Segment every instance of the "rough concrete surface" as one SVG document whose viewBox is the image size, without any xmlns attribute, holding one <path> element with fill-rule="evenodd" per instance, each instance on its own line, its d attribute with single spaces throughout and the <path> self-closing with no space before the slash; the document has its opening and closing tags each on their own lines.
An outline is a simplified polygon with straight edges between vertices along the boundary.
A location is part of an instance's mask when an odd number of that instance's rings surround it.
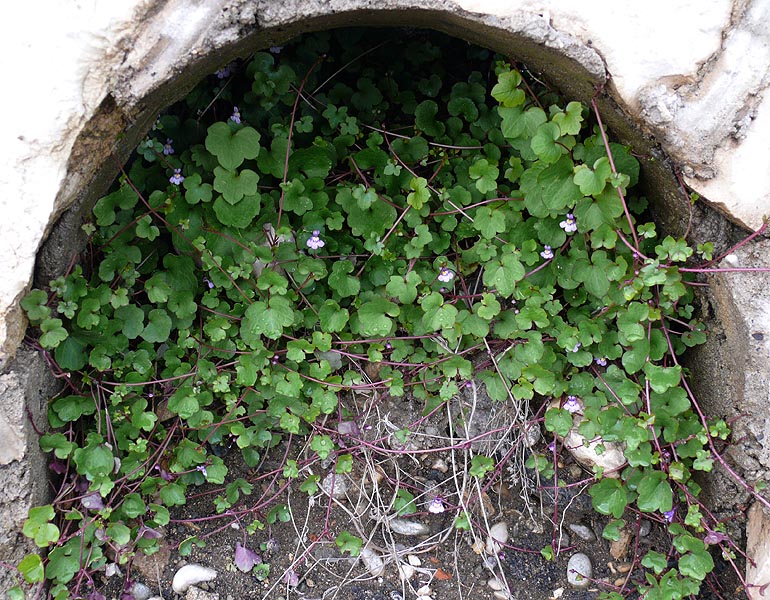
<svg viewBox="0 0 770 600">
<path fill-rule="evenodd" d="M 620 138 L 645 155 L 642 168 L 656 179 L 669 205 L 665 216 L 687 212 L 665 159 L 667 153 L 682 170 L 688 184 L 736 223 L 756 229 L 770 209 L 770 95 L 766 92 L 770 79 L 770 0 L 653 1 L 642 4 L 615 3 L 609 11 L 605 2 L 586 0 L 578 5 L 568 0 L 125 0 L 121 2 L 46 3 L 45 9 L 30 3 L 9 9 L 0 29 L 5 71 L 14 74 L 13 84 L 0 98 L 0 191 L 4 217 L 0 223 L 0 370 L 8 380 L 0 426 L 8 443 L 0 453 L 0 480 L 35 480 L 41 463 L 28 453 L 17 459 L 26 438 L 22 404 L 25 370 L 13 362 L 26 326 L 17 304 L 30 284 L 36 259 L 41 256 L 39 275 L 42 283 L 66 265 L 79 248 L 76 236 L 82 215 L 111 182 L 121 161 L 144 135 L 161 109 L 185 94 L 201 78 L 233 58 L 282 41 L 304 31 L 349 25 L 428 26 L 507 53 L 559 86 L 568 96 L 588 100 L 608 75 L 601 99 L 602 114 Z M 761 294 L 763 275 L 757 275 L 752 294 L 740 296 L 745 279 L 724 277 L 723 290 L 714 295 L 721 317 L 736 322 L 725 326 L 725 342 L 752 354 L 745 364 L 736 359 L 744 354 L 726 355 L 724 366 L 753 410 L 767 405 L 767 322 L 745 320 L 769 305 Z M 770 467 L 770 450 L 765 449 L 770 420 L 761 414 L 749 428 L 761 448 L 755 460 Z M 0 521 L 0 539 L 9 539 L 18 521 Z M 762 252 L 742 256 L 742 265 L 764 264 Z M 763 326 L 764 346 L 751 336 Z M 55 228 L 61 214 L 73 205 L 77 207 Z M 41 255 L 40 246 L 48 236 L 52 241 Z"/>
<path fill-rule="evenodd" d="M 58 387 L 48 374 L 48 367 L 40 354 L 22 348 L 18 353 L 10 371 L 0 376 L 0 556 L 4 562 L 15 564 L 27 553 L 35 550 L 34 544 L 21 535 L 21 528 L 30 507 L 46 503 L 48 489 L 45 458 L 39 448 L 38 435 L 34 428 L 41 428 L 46 421 L 46 403 Z M 0 569 L 0 594 L 14 584 L 11 571 Z"/>
</svg>

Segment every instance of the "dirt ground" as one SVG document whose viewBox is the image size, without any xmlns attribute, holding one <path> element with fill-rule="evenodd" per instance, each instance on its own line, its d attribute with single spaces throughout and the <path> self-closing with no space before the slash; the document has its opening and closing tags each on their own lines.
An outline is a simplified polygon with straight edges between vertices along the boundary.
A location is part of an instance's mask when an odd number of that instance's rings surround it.
<svg viewBox="0 0 770 600">
<path fill-rule="evenodd" d="M 593 511 L 587 490 L 590 479 L 565 450 L 559 450 L 557 476 L 567 485 L 554 494 L 552 484 L 537 481 L 535 473 L 524 466 L 524 459 L 532 450 L 547 451 L 536 427 L 525 440 L 516 424 L 532 416 L 512 412 L 472 391 L 446 405 L 445 410 L 424 418 L 418 400 L 390 398 L 349 398 L 350 412 L 360 417 L 361 428 L 337 438 L 354 457 L 350 474 L 336 474 L 332 460 L 312 462 L 307 439 L 277 445 L 255 470 L 247 468 L 235 447 L 224 455 L 230 470 L 227 483 L 240 477 L 253 484 L 253 491 L 224 513 L 217 514 L 212 500 L 223 493 L 223 486 L 201 486 L 185 506 L 173 511 L 159 554 L 136 558 L 124 574 L 106 581 L 106 597 L 120 599 L 125 583 L 144 582 L 155 596 L 178 598 L 170 586 L 175 572 L 184 564 L 194 563 L 215 569 L 217 578 L 199 587 L 223 600 L 243 598 L 325 600 L 497 600 L 594 599 L 603 591 L 621 591 L 626 598 L 637 598 L 633 583 L 643 581 L 644 571 L 638 562 L 650 547 L 665 553 L 671 544 L 662 524 L 640 518 L 630 524 L 627 542 L 612 545 L 601 535 L 607 520 Z M 700 598 L 733 598 L 742 596 L 729 569 L 719 562 L 715 581 L 704 583 Z M 567 584 L 568 558 L 580 551 L 589 557 L 594 568 L 591 583 L 581 590 Z M 382 561 L 373 566 L 340 550 L 334 541 L 343 530 L 363 539 L 364 545 Z M 241 572 L 234 563 L 237 542 L 259 554 L 269 566 L 269 576 Z M 470 457 L 478 452 L 497 458 L 498 471 L 480 479 L 469 474 Z M 487 532 L 496 523 L 507 523 L 510 538 L 498 553 L 487 553 Z M 206 543 L 204 547 L 193 546 L 189 556 L 180 556 L 179 545 L 193 535 Z M 288 458 L 302 466 L 298 478 L 288 481 L 282 472 Z M 312 494 L 299 490 L 308 475 L 318 475 L 319 489 Z M 453 526 L 462 509 L 467 509 L 469 528 L 461 530 Z M 254 518 L 265 524 L 264 529 L 247 532 Z M 550 561 L 540 552 L 550 544 L 555 551 Z M 443 512 L 429 510 L 436 497 L 440 498 Z M 277 506 L 274 523 L 267 525 L 269 510 Z"/>
</svg>

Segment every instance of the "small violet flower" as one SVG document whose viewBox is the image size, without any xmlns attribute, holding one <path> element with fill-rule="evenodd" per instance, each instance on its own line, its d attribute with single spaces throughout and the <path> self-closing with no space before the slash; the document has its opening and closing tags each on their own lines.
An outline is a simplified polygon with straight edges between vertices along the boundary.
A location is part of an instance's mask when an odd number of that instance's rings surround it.
<svg viewBox="0 0 770 600">
<path fill-rule="evenodd" d="M 215 76 L 216 75 L 218 79 L 224 79 L 230 76 L 232 71 L 231 66 L 231 62 L 223 67 L 215 71 Z"/>
<path fill-rule="evenodd" d="M 664 517 L 666 522 L 670 523 L 673 522 L 675 515 L 676 511 L 676 507 L 674 507 L 669 511 L 664 512 Z"/>
<path fill-rule="evenodd" d="M 169 155 L 173 155 L 174 153 L 173 142 L 174 141 L 169 138 L 167 138 L 166 142 L 163 147 L 163 154 L 167 156 Z"/>
<path fill-rule="evenodd" d="M 563 408 L 572 414 L 573 414 L 581 410 L 580 404 L 576 396 L 571 395 L 567 397 L 567 401 L 563 403 Z"/>
<path fill-rule="evenodd" d="M 442 497 L 436 496 L 430 503 L 428 507 L 428 512 L 435 514 L 439 514 L 444 512 L 445 508 L 443 504 Z"/>
<path fill-rule="evenodd" d="M 455 276 L 454 272 L 449 269 L 445 267 L 442 267 L 439 273 L 438 278 L 439 281 L 446 283 L 450 282 Z"/>
<path fill-rule="evenodd" d="M 207 278 L 203 278 L 203 281 L 207 284 L 209 289 L 213 289 L 215 285 L 214 284 L 214 283 Z"/>
<path fill-rule="evenodd" d="M 560 226 L 564 231 L 568 233 L 572 233 L 577 230 L 576 219 L 572 213 L 568 213 L 564 221 L 560 222 Z"/>
<path fill-rule="evenodd" d="M 200 465 L 196 467 L 196 470 L 200 472 L 205 476 L 203 477 L 207 477 L 207 471 L 205 466 L 204 465 Z"/>
<path fill-rule="evenodd" d="M 283 48 L 283 46 L 272 46 L 269 48 L 269 52 L 273 54 L 280 54 Z"/>
<path fill-rule="evenodd" d="M 603 367 L 607 366 L 607 361 L 606 357 L 600 357 L 594 359 L 596 364 L 599 366 Z"/>
<path fill-rule="evenodd" d="M 233 106 L 233 113 L 230 117 L 230 120 L 237 124 L 241 124 L 241 115 L 237 106 Z"/>
<path fill-rule="evenodd" d="M 317 250 L 325 246 L 325 242 L 319 237 L 321 231 L 317 230 L 314 230 L 311 237 L 307 240 L 306 245 L 313 250 Z"/>
<path fill-rule="evenodd" d="M 571 351 L 571 352 L 575 353 L 578 352 L 578 351 L 582 345 L 580 342 L 577 342 L 576 344 Z"/>
<path fill-rule="evenodd" d="M 183 182 L 185 178 L 181 173 L 181 168 L 174 169 L 174 173 L 170 179 L 169 177 L 169 182 L 173 184 L 178 186 Z"/>
<path fill-rule="evenodd" d="M 547 260 L 551 259 L 555 256 L 550 245 L 544 245 L 544 250 L 540 253 L 541 257 Z"/>
</svg>

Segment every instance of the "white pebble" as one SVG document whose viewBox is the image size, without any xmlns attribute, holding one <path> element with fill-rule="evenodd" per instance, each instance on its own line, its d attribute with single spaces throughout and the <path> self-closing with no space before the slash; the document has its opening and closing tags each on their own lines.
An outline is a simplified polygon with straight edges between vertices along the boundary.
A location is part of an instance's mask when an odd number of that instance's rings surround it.
<svg viewBox="0 0 770 600">
<path fill-rule="evenodd" d="M 412 536 L 425 535 L 430 532 L 430 528 L 426 525 L 422 523 L 414 521 L 410 521 L 405 519 L 396 518 L 391 520 L 389 523 L 391 530 L 395 533 L 402 535 Z"/>
<path fill-rule="evenodd" d="M 496 578 L 492 578 L 488 580 L 487 584 L 492 590 L 497 591 L 502 590 L 503 586 L 501 582 Z"/>
<path fill-rule="evenodd" d="M 569 558 L 567 569 L 567 579 L 569 584 L 576 588 L 587 588 L 591 583 L 590 579 L 592 575 L 592 566 L 591 561 L 588 556 L 582 553 L 576 553 Z"/>
<path fill-rule="evenodd" d="M 173 578 L 172 587 L 174 592 L 182 594 L 192 585 L 202 582 L 210 581 L 216 578 L 217 574 L 215 570 L 196 564 L 190 564 L 182 567 L 177 571 Z"/>
<path fill-rule="evenodd" d="M 494 591 L 493 596 L 496 600 L 510 600 L 511 597 L 510 597 L 508 593 L 502 590 L 498 591 Z"/>
<path fill-rule="evenodd" d="M 495 524 L 491 527 L 487 538 L 485 547 L 487 554 L 494 555 L 501 551 L 502 547 L 509 540 L 508 525 L 504 522 L 500 522 Z"/>
<path fill-rule="evenodd" d="M 378 553 L 366 545 L 361 551 L 360 556 L 365 566 L 372 576 L 379 577 L 384 573 L 384 562 Z"/>
<path fill-rule="evenodd" d="M 740 261 L 737 255 L 731 253 L 724 257 L 724 261 L 733 267 L 737 267 L 740 263 Z"/>
<path fill-rule="evenodd" d="M 407 556 L 407 559 L 410 565 L 414 567 L 418 567 L 421 566 L 421 561 L 418 556 L 414 555 L 415 554 L 411 554 Z"/>
<path fill-rule="evenodd" d="M 649 520 L 643 519 L 640 524 L 639 531 L 639 537 L 645 537 L 650 534 L 651 528 L 651 524 Z"/>
<path fill-rule="evenodd" d="M 416 571 L 414 567 L 408 564 L 401 563 L 398 567 L 399 569 L 399 576 L 402 581 L 406 581 L 412 578 Z"/>
<path fill-rule="evenodd" d="M 530 448 L 536 445 L 540 441 L 541 437 L 541 432 L 540 427 L 538 423 L 532 423 L 528 425 L 525 425 L 521 440 L 525 447 Z"/>
<path fill-rule="evenodd" d="M 426 596 L 430 596 L 432 594 L 432 590 L 431 589 L 428 585 L 424 585 L 417 590 L 417 596 L 422 597 Z"/>
</svg>

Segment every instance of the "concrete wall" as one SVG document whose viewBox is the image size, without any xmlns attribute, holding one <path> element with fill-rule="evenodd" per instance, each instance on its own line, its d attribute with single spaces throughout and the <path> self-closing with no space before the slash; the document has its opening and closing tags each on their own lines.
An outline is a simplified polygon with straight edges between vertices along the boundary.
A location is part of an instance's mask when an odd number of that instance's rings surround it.
<svg viewBox="0 0 770 600">
<path fill-rule="evenodd" d="M 116 166 L 140 140 L 162 108 L 183 96 L 197 81 L 235 57 L 283 41 L 305 31 L 348 25 L 379 25 L 431 27 L 507 53 L 559 86 L 569 97 L 589 100 L 597 87 L 605 83 L 600 110 L 616 134 L 643 155 L 643 172 L 651 190 L 655 190 L 661 222 L 671 231 L 684 231 L 690 212 L 666 157 L 682 172 L 686 182 L 732 222 L 754 230 L 770 210 L 770 93 L 770 0 L 691 0 L 609 4 L 596 0 L 320 0 L 130 0 L 113 2 L 29 3 L 6 10 L 0 39 L 7 80 L 0 102 L 0 202 L 4 203 L 0 226 L 0 371 L 16 382 L 0 398 L 0 425 L 7 434 L 0 438 L 0 469 L 0 512 L 23 501 L 7 495 L 5 484 L 20 465 L 34 469 L 36 438 L 19 407 L 35 396 L 42 374 L 15 363 L 26 325 L 18 306 L 31 281 L 37 259 L 42 284 L 66 265 L 78 247 L 80 218 L 115 176 Z M 741 337 L 730 338 L 737 351 L 720 359 L 741 392 L 738 403 L 746 396 L 765 401 L 751 381 L 766 385 L 765 376 L 747 372 L 740 353 L 748 348 Z M 767 286 L 759 285 L 750 312 L 768 310 Z M 750 350 L 770 359 L 770 330 Z M 767 264 L 766 253 L 753 253 L 749 264 Z M 0 556 L 13 560 L 22 548 L 8 555 L 0 534 Z M 21 526 L 18 516 L 0 523 L 0 528 Z M 716 222 L 708 209 L 697 209 L 706 223 Z M 760 451 L 760 463 L 770 468 L 767 452 Z M 728 336 L 742 336 L 741 328 L 732 328 Z"/>
</svg>

